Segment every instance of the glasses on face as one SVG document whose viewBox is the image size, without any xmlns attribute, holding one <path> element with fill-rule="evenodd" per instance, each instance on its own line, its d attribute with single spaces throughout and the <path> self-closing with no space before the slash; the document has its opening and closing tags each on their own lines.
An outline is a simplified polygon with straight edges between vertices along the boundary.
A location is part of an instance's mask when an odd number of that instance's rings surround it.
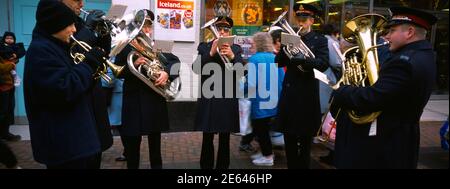
<svg viewBox="0 0 450 189">
<path fill-rule="evenodd" d="M 223 30 L 224 32 L 228 32 L 232 29 L 230 27 L 220 26 L 218 27 L 218 31 L 222 31 Z"/>
</svg>

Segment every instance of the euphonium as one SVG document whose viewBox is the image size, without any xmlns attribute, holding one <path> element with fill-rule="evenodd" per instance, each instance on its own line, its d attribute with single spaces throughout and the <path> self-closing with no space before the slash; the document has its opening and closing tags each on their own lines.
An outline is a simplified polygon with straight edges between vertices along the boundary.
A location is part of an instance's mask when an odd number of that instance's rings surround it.
<svg viewBox="0 0 450 189">
<path fill-rule="evenodd" d="M 121 52 L 126 45 L 130 45 L 133 49 L 128 55 L 127 64 L 130 71 L 132 73 L 156 92 L 162 96 L 167 100 L 173 100 L 178 94 L 181 89 L 181 83 L 179 77 L 173 81 L 168 80 L 164 86 L 156 86 L 154 83 L 159 76 L 158 72 L 163 71 L 166 63 L 161 52 L 155 52 L 152 43 L 153 43 L 152 39 L 143 32 L 142 29 L 146 21 L 152 21 L 147 18 L 146 10 L 144 9 L 137 12 L 133 21 L 124 28 L 123 33 L 116 35 L 119 37 L 126 36 L 126 39 L 114 39 L 115 43 L 111 51 L 111 55 L 113 56 Z M 146 63 L 136 68 L 134 66 L 134 60 L 142 56 L 146 59 Z"/>
<path fill-rule="evenodd" d="M 343 30 L 343 36 L 345 40 L 351 43 L 357 43 L 358 45 L 347 50 L 341 56 L 343 60 L 342 63 L 342 76 L 336 84 L 331 87 L 336 90 L 342 83 L 346 85 L 359 86 L 361 87 L 373 85 L 377 81 L 378 77 L 379 66 L 378 64 L 377 47 L 388 44 L 389 43 L 385 43 L 378 45 L 376 43 L 378 37 L 378 33 L 382 30 L 387 21 L 383 16 L 376 14 L 365 14 L 356 17 L 346 23 Z M 365 115 L 360 115 L 357 111 L 351 110 L 347 112 L 353 123 L 362 124 L 373 122 L 382 112 L 375 112 Z M 334 46 L 334 50 L 340 54 L 340 50 Z"/>
<path fill-rule="evenodd" d="M 221 37 L 219 32 L 215 24 L 215 23 L 218 19 L 218 17 L 215 18 L 207 22 L 201 29 L 205 29 L 208 28 L 213 34 L 216 40 L 217 39 Z M 220 51 L 218 46 L 217 49 L 217 54 L 218 52 L 221 59 L 225 65 L 225 66 L 228 70 L 232 70 L 233 68 L 232 69 L 233 64 L 231 62 L 228 58 L 228 57 L 224 55 L 219 53 Z"/>
<path fill-rule="evenodd" d="M 73 59 L 75 64 L 79 64 L 81 62 L 85 59 L 85 57 L 84 53 L 85 53 L 92 49 L 88 44 L 82 41 L 77 40 L 74 36 L 71 36 L 72 40 L 74 40 L 74 42 L 71 47 L 70 50 L 70 54 Z M 106 74 L 107 72 L 107 67 L 111 67 L 110 68 L 115 76 L 118 76 L 122 71 L 124 67 L 125 66 L 118 66 L 112 63 L 107 59 L 103 56 L 103 64 L 96 71 L 94 75 L 95 78 L 101 77 L 106 81 L 109 83 L 113 80 Z M 75 47 L 77 47 L 77 46 L 81 47 L 77 49 L 86 51 L 83 53 L 81 52 L 76 52 Z"/>
<path fill-rule="evenodd" d="M 315 56 L 313 53 L 306 45 L 301 39 L 298 46 L 288 47 L 286 47 L 283 49 L 286 53 L 288 56 L 292 57 L 298 54 L 299 53 L 301 53 L 305 55 L 305 57 L 311 58 L 315 58 Z M 286 15 L 288 11 L 283 12 L 278 18 L 271 26 L 278 26 L 284 29 L 285 31 L 286 32 L 292 35 L 298 35 L 298 33 L 294 31 L 285 18 Z M 299 30 L 300 31 L 302 28 L 299 29 Z"/>
</svg>

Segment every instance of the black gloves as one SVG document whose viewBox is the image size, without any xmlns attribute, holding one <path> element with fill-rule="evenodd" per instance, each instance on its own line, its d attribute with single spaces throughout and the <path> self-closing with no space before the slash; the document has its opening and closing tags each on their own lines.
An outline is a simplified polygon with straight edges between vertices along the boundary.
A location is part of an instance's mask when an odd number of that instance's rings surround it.
<svg viewBox="0 0 450 189">
<path fill-rule="evenodd" d="M 311 62 L 311 58 L 306 57 L 303 53 L 298 53 L 298 54 L 293 57 L 292 56 L 291 63 L 294 63 L 292 64 L 296 65 L 303 71 L 311 71 L 314 67 L 312 63 Z"/>
<path fill-rule="evenodd" d="M 91 10 L 87 16 L 86 19 L 86 26 L 91 29 L 95 29 L 97 25 L 101 22 L 103 22 L 103 20 L 102 16 L 106 15 L 105 14 L 103 11 L 99 10 Z"/>
<path fill-rule="evenodd" d="M 98 67 L 102 65 L 104 60 L 105 54 L 105 53 L 101 48 L 97 47 L 96 47 L 94 48 L 93 48 L 85 54 L 85 57 L 84 62 L 90 65 L 93 70 L 96 71 Z"/>
</svg>

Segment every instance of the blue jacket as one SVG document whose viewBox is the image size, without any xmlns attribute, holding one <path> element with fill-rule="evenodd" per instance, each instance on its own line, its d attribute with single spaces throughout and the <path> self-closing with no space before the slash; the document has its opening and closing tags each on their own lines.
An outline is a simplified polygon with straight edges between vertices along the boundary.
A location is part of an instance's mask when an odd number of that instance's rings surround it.
<svg viewBox="0 0 450 189">
<path fill-rule="evenodd" d="M 34 159 L 38 162 L 49 165 L 55 165 L 76 159 L 90 156 L 100 152 L 100 144 L 96 132 L 95 120 L 93 111 L 91 91 L 93 84 L 93 71 L 87 63 L 74 64 L 68 52 L 69 46 L 54 38 L 50 35 L 36 28 L 35 28 L 30 46 L 26 55 L 24 74 L 24 89 L 25 105 L 30 128 L 31 142 L 33 151 Z"/>
<path fill-rule="evenodd" d="M 282 85 L 284 77 L 284 72 L 283 68 L 278 68 L 274 62 L 275 56 L 272 52 L 258 52 L 249 59 L 247 80 L 247 84 L 245 87 L 248 92 L 248 96 L 251 102 L 251 119 L 257 119 L 276 116 L 277 112 L 277 107 L 279 96 L 281 92 Z"/>
</svg>

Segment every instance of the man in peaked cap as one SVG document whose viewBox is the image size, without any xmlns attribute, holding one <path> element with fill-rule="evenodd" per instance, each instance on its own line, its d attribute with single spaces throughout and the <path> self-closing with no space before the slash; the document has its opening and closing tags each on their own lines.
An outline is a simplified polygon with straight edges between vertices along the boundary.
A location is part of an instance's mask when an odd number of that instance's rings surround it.
<svg viewBox="0 0 450 189">
<path fill-rule="evenodd" d="M 193 64 L 193 71 L 199 74 L 201 85 L 207 87 L 203 87 L 200 96 L 197 102 L 197 113 L 195 121 L 195 131 L 203 131 L 202 146 L 200 160 L 200 167 L 203 169 L 210 169 L 214 168 L 214 164 L 217 169 L 228 169 L 230 162 L 230 133 L 235 133 L 239 132 L 239 118 L 238 99 L 233 90 L 236 86 L 240 73 L 233 71 L 226 68 L 221 56 L 227 57 L 229 61 L 227 64 L 242 64 L 242 50 L 240 46 L 236 44 L 229 44 L 225 43 L 218 47 L 218 39 L 207 43 L 205 42 L 200 43 L 197 49 L 201 59 L 200 64 Z M 230 36 L 233 25 L 233 20 L 228 17 L 219 17 L 215 23 L 220 36 L 226 37 Z M 216 157 L 214 154 L 214 135 L 218 133 L 219 143 Z M 212 68 L 209 66 L 213 66 L 220 68 L 220 72 L 215 71 L 211 73 L 203 74 L 201 70 L 206 70 Z M 216 79 L 222 83 L 222 85 L 208 84 L 210 79 Z M 218 91 L 218 95 L 210 96 L 211 90 Z M 232 85 L 225 85 L 226 82 L 228 83 L 230 78 L 232 78 Z M 229 96 L 231 90 L 232 96 Z"/>
<path fill-rule="evenodd" d="M 296 3 L 293 8 L 297 17 L 312 17 L 319 16 L 320 14 L 320 10 L 314 6 L 309 4 L 308 4 Z"/>
<path fill-rule="evenodd" d="M 310 154 L 312 139 L 320 125 L 321 119 L 319 89 L 319 85 L 313 74 L 313 68 L 324 72 L 328 67 L 328 41 L 324 36 L 311 30 L 311 27 L 319 13 L 318 9 L 311 5 L 305 4 L 296 4 L 294 8 L 297 24 L 301 28 L 298 33 L 302 40 L 315 56 L 315 58 L 311 57 L 306 57 L 303 53 L 293 54 L 288 53 L 285 46 L 282 47 L 275 60 L 279 67 L 287 66 L 287 69 L 279 102 L 279 122 L 278 131 L 284 133 L 285 147 L 286 151 L 287 163 L 289 169 L 307 169 L 310 165 Z"/>
<path fill-rule="evenodd" d="M 102 88 L 100 79 L 96 79 L 92 92 L 93 96 L 92 97 L 95 118 L 97 129 L 97 133 L 101 146 L 101 151 L 95 157 L 91 159 L 89 166 L 90 169 L 99 169 L 101 165 L 102 153 L 111 147 L 113 143 L 113 139 L 111 134 L 107 108 L 106 94 L 105 89 Z M 84 20 L 79 17 L 76 18 L 75 23 L 76 31 L 74 34 L 75 38 L 86 43 L 93 48 L 98 47 L 104 50 L 108 56 L 110 52 L 111 48 L 111 37 L 109 34 L 103 35 L 94 29 L 99 25 L 104 25 L 104 21 L 102 17 L 105 13 L 100 10 L 91 10 Z M 66 5 L 74 14 L 78 16 L 81 14 L 81 10 L 85 5 L 85 0 L 58 0 Z"/>
<path fill-rule="evenodd" d="M 123 87 L 121 126 L 119 129 L 126 159 L 128 169 L 138 169 L 140 164 L 140 159 L 142 136 L 147 136 L 148 144 L 150 165 L 152 169 L 163 169 L 163 162 L 161 152 L 161 132 L 169 130 L 170 126 L 166 99 L 151 88 L 134 74 L 130 71 L 130 67 L 126 66 L 124 70 L 118 77 L 124 78 Z M 172 53 L 164 52 L 158 54 L 158 60 L 164 65 L 162 70 L 157 72 L 155 80 L 152 81 L 155 87 L 164 87 L 168 82 L 173 81 L 179 76 L 179 72 L 180 61 L 178 57 Z M 153 24 L 154 15 L 152 11 L 145 9 L 136 12 L 137 16 L 144 10 L 147 16 L 141 30 L 150 40 L 153 33 Z M 133 49 L 129 43 L 115 58 L 117 65 L 126 65 L 128 61 L 128 57 Z M 148 64 L 148 59 L 141 55 L 132 63 L 137 70 L 140 65 Z"/>
<path fill-rule="evenodd" d="M 390 42 L 390 50 L 392 54 L 381 66 L 378 80 L 374 85 L 367 87 L 342 86 L 334 92 L 334 109 L 342 108 L 341 112 L 352 110 L 369 113 L 381 111 L 381 113 L 373 123 L 362 125 L 356 125 L 349 120 L 347 114 L 341 113 L 337 121 L 337 132 L 335 148 L 336 152 L 336 168 L 406 168 L 413 169 L 417 167 L 420 140 L 419 123 L 423 110 L 429 99 L 435 80 L 436 70 L 435 57 L 431 43 L 426 40 L 427 31 L 437 21 L 434 16 L 426 12 L 416 9 L 401 7 L 391 7 L 392 17 L 386 26 L 390 32 L 386 35 L 386 40 Z"/>
</svg>

